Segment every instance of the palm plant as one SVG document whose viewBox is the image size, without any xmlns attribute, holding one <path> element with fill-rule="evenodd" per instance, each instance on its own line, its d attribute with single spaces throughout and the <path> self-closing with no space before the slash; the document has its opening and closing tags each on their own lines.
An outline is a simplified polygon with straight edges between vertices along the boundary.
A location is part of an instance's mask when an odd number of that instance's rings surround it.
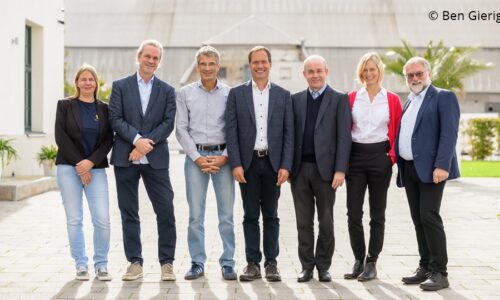
<svg viewBox="0 0 500 300">
<path fill-rule="evenodd" d="M 441 88 L 447 89 L 459 94 L 462 98 L 465 92 L 463 79 L 479 72 L 493 67 L 492 62 L 487 63 L 470 58 L 470 55 L 480 49 L 476 47 L 446 47 L 441 40 L 435 47 L 432 40 L 421 54 L 407 42 L 403 40 L 403 46 L 389 48 L 389 51 L 381 57 L 386 67 L 385 69 L 388 73 L 392 73 L 398 75 L 404 80 L 403 71 L 404 64 L 413 56 L 420 56 L 428 60 L 432 67 L 432 80 L 433 84 Z"/>
<path fill-rule="evenodd" d="M 0 138 L 0 147 L 1 165 L 3 170 L 7 165 L 9 165 L 12 160 L 16 160 L 18 159 L 18 155 L 16 149 L 12 146 L 11 141 L 12 143 L 13 139 L 6 139 Z"/>
<path fill-rule="evenodd" d="M 50 146 L 42 146 L 40 150 L 37 155 L 37 161 L 40 166 L 45 160 L 48 164 L 48 168 L 52 168 L 55 162 L 57 155 L 57 151 L 58 151 L 57 147 L 53 145 L 48 145 Z"/>
</svg>

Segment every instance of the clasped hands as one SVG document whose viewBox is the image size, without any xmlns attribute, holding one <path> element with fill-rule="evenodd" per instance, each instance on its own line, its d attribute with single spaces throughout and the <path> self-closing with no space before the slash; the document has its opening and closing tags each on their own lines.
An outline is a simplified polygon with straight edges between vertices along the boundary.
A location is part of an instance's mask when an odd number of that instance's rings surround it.
<svg viewBox="0 0 500 300">
<path fill-rule="evenodd" d="M 210 174 L 215 174 L 219 172 L 221 167 L 225 164 L 226 164 L 228 160 L 227 156 L 220 155 L 222 156 L 202 156 L 198 158 L 195 162 L 200 168 L 203 173 Z"/>
<path fill-rule="evenodd" d="M 89 171 L 93 168 L 94 164 L 93 162 L 87 159 L 83 159 L 75 165 L 75 169 L 81 180 L 85 187 L 86 186 L 90 183 L 90 182 L 92 178 L 92 173 Z"/>
<path fill-rule="evenodd" d="M 135 148 L 130 152 L 129 157 L 129 161 L 133 161 L 140 160 L 143 156 L 147 154 L 153 150 L 155 144 L 153 140 L 146 138 L 140 138 L 136 141 L 135 146 Z"/>
</svg>

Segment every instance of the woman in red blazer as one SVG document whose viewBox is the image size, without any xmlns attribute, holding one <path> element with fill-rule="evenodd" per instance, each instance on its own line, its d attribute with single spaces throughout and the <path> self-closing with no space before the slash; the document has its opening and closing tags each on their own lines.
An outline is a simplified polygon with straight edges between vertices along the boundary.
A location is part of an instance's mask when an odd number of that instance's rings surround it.
<svg viewBox="0 0 500 300">
<path fill-rule="evenodd" d="M 83 65 L 78 70 L 74 81 L 76 92 L 72 97 L 58 101 L 55 128 L 55 137 L 58 148 L 58 154 L 56 159 L 58 184 L 61 194 L 66 215 L 71 254 L 76 263 L 76 280 L 89 280 L 88 268 L 87 264 L 88 258 L 85 252 L 85 240 L 83 232 L 83 191 L 88 203 L 94 229 L 93 236 L 94 253 L 93 260 L 98 280 L 111 280 L 107 270 L 107 258 L 109 250 L 110 230 L 108 188 L 107 177 L 105 170 L 108 166 L 107 155 L 113 144 L 113 133 L 108 122 L 108 109 L 106 104 L 97 99 L 98 77 L 94 68 L 89 65 Z"/>
<path fill-rule="evenodd" d="M 402 112 L 401 102 L 398 96 L 382 87 L 381 83 L 384 73 L 384 67 L 379 56 L 375 52 L 364 54 L 358 63 L 357 72 L 358 80 L 363 86 L 357 91 L 350 92 L 349 96 L 353 123 L 352 128 L 352 146 L 348 172 L 346 178 L 347 193 L 348 225 L 351 246 L 355 258 L 355 262 L 351 273 L 344 274 L 344 279 L 357 279 L 361 281 L 367 281 L 377 277 L 376 262 L 383 245 L 385 222 L 385 214 L 387 199 L 387 194 L 392 174 L 392 166 L 395 162 L 394 143 Z M 364 199 L 367 187 L 369 194 L 370 218 L 370 238 L 367 254 L 362 221 Z"/>
</svg>

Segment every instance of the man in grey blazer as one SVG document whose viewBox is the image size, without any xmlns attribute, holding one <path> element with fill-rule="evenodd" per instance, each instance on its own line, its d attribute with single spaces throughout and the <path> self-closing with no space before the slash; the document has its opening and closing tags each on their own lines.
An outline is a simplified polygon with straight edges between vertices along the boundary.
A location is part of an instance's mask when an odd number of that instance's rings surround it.
<svg viewBox="0 0 500 300">
<path fill-rule="evenodd" d="M 319 280 L 326 282 L 331 281 L 330 268 L 335 245 L 333 222 L 333 210 L 336 189 L 343 184 L 348 165 L 351 143 L 351 119 L 348 96 L 329 87 L 325 81 L 328 71 L 324 57 L 313 55 L 305 58 L 303 74 L 308 83 L 308 89 L 292 95 L 295 125 L 295 138 L 294 161 L 291 177 L 291 188 L 294 201 L 298 234 L 298 252 L 303 271 L 298 276 L 298 282 L 308 282 L 313 276 L 313 269 L 317 267 Z M 315 253 L 314 248 L 314 226 L 315 206 L 317 208 L 319 227 Z"/>
<path fill-rule="evenodd" d="M 158 232 L 158 255 L 161 266 L 161 279 L 167 281 L 176 280 L 173 271 L 173 264 L 176 242 L 176 232 L 173 202 L 173 192 L 169 177 L 169 155 L 167 138 L 173 130 L 176 108 L 175 89 L 155 76 L 155 72 L 159 65 L 162 57 L 163 47 L 157 40 L 147 40 L 142 43 L 137 52 L 137 60 L 139 67 L 137 73 L 114 82 L 109 105 L 109 116 L 112 129 L 116 132 L 111 161 L 114 166 L 119 208 L 121 213 L 124 248 L 126 257 L 130 264 L 121 280 L 135 280 L 143 276 L 143 262 L 140 229 L 138 191 L 139 179 L 142 178 L 154 210 L 157 216 Z"/>
<path fill-rule="evenodd" d="M 260 249 L 260 235 L 259 220 L 261 210 L 263 217 L 263 247 L 265 259 L 264 266 L 267 281 L 281 281 L 276 259 L 279 253 L 279 220 L 277 212 L 281 184 L 287 180 L 292 167 L 293 155 L 293 113 L 290 92 L 269 81 L 269 72 L 271 68 L 271 52 L 263 46 L 256 46 L 249 53 L 248 57 L 252 80 L 230 90 L 228 97 L 226 111 L 226 140 L 230 164 L 234 178 L 239 182 L 243 201 L 244 215 L 243 225 L 244 229 L 246 259 L 248 264 L 240 277 L 240 281 L 249 281 L 261 278 L 260 263 L 262 256 Z"/>
</svg>

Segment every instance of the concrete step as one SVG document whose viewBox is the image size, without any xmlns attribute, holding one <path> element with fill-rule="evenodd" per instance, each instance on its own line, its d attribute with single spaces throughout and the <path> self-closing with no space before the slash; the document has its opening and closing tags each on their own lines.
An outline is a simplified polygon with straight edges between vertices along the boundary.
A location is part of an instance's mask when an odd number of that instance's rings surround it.
<svg viewBox="0 0 500 300">
<path fill-rule="evenodd" d="M 0 178 L 0 200 L 16 201 L 20 200 L 49 191 L 58 189 L 56 179 L 55 177 L 41 176 L 17 176 L 15 177 L 8 177 Z"/>
</svg>

